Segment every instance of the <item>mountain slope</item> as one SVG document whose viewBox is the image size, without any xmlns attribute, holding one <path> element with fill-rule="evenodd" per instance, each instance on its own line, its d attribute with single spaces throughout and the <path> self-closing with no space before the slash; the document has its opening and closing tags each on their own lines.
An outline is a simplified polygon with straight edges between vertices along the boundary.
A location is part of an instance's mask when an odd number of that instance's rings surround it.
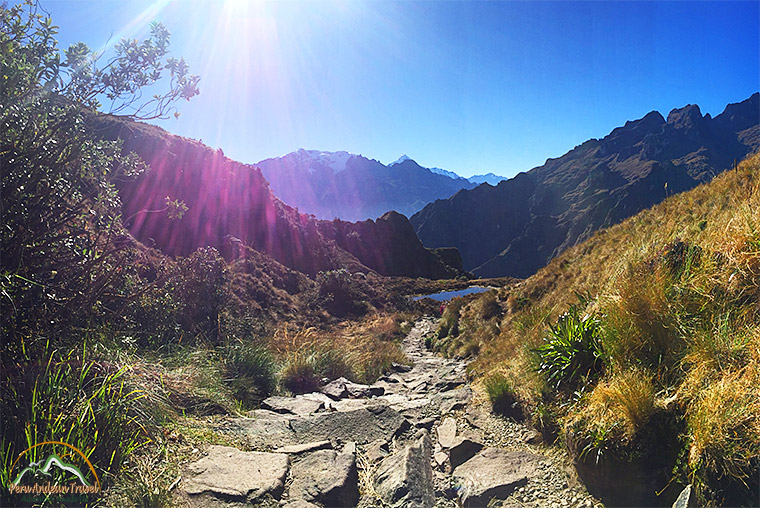
<svg viewBox="0 0 760 508">
<path fill-rule="evenodd" d="M 382 224 L 369 221 L 361 227 L 361 234 L 368 235 L 364 242 L 375 247 L 375 257 L 368 258 L 358 251 L 363 258 L 361 262 L 348 250 L 353 244 L 338 245 L 335 239 L 323 234 L 324 226 L 317 220 L 286 205 L 274 196 L 259 168 L 230 160 L 219 150 L 215 151 L 198 142 L 172 135 L 157 127 L 110 116 L 100 116 L 89 120 L 92 129 L 103 139 L 123 139 L 123 150 L 135 152 L 150 165 L 150 170 L 131 180 L 117 182 L 125 225 L 137 239 L 172 256 L 187 256 L 199 247 L 214 246 L 229 258 L 241 252 L 240 246 L 248 246 L 270 256 L 287 267 L 313 276 L 321 271 L 341 268 L 365 272 L 372 269 L 383 275 L 406 275 L 434 278 L 457 276 L 461 271 L 445 265 L 440 256 L 422 246 L 407 219 L 402 216 L 391 222 Z M 183 201 L 189 207 L 182 218 L 173 220 L 167 215 L 167 199 Z M 412 258 L 407 260 L 380 238 L 403 237 L 406 254 Z M 338 155 L 329 161 L 337 164 L 352 159 Z M 410 267 L 415 267 L 411 272 L 404 271 Z"/>
<path fill-rule="evenodd" d="M 483 185 L 430 204 L 410 219 L 423 243 L 428 247 L 454 246 L 459 249 L 466 269 L 482 276 L 528 276 L 565 249 L 587 238 L 597 229 L 617 223 L 674 193 L 683 191 L 710 180 L 716 174 L 732 166 L 735 159 L 740 159 L 760 148 L 760 97 L 757 93 L 745 101 L 727 106 L 724 112 L 713 119 L 708 115 L 702 116 L 697 105 L 672 110 L 666 120 L 656 111 L 614 130 L 602 140 L 591 139 L 557 159 L 548 159 L 546 164 L 521 174 L 494 187 Z"/>
<path fill-rule="evenodd" d="M 611 227 L 597 231 L 587 241 L 566 250 L 533 275 L 515 285 L 447 308 L 441 321 L 456 331 L 432 346 L 453 355 L 481 351 L 467 369 L 485 382 L 502 379 L 540 430 L 553 440 L 559 431 L 588 490 L 609 506 L 669 506 L 685 485 L 691 483 L 697 496 L 694 506 L 756 506 L 760 484 L 760 228 L 760 154 L 755 154 L 707 183 L 668 199 Z"/>
<path fill-rule="evenodd" d="M 378 161 L 345 152 L 322 152 L 302 149 L 282 157 L 263 160 L 257 164 L 275 194 L 287 204 L 323 219 L 337 218 L 354 221 L 378 217 L 391 209 L 408 216 L 419 210 L 429 202 L 450 196 L 462 188 L 471 188 L 476 185 L 461 177 L 439 174 L 420 166 L 406 156 L 387 167 Z"/>
</svg>

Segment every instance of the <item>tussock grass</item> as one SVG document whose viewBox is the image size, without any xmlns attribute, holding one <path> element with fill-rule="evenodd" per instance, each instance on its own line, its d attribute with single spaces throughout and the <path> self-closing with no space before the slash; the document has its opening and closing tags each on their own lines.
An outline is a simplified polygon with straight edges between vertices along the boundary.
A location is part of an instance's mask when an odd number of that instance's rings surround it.
<svg viewBox="0 0 760 508">
<path fill-rule="evenodd" d="M 448 317 L 444 312 L 441 331 L 456 332 L 458 350 L 475 341 L 482 352 L 469 368 L 471 374 L 484 379 L 497 370 L 514 382 L 514 390 L 536 420 L 572 429 L 573 440 L 599 452 L 606 450 L 624 459 L 654 452 L 641 446 L 642 440 L 681 441 L 681 459 L 671 465 L 676 483 L 685 479 L 696 485 L 700 502 L 708 506 L 756 503 L 760 473 L 760 378 L 760 185 L 760 155 L 754 155 L 710 183 L 673 197 L 609 229 L 598 231 L 591 239 L 566 251 L 531 278 L 501 290 L 494 300 L 482 295 L 457 307 Z M 536 375 L 536 348 L 547 348 L 546 334 L 562 329 L 563 315 L 577 303 L 581 294 L 584 315 L 597 322 L 604 376 L 581 376 L 571 394 L 557 386 L 563 355 L 541 357 Z M 482 310 L 498 302 L 502 313 Z M 685 422 L 681 437 L 677 422 Z M 582 454 L 583 446 L 570 451 Z"/>
</svg>

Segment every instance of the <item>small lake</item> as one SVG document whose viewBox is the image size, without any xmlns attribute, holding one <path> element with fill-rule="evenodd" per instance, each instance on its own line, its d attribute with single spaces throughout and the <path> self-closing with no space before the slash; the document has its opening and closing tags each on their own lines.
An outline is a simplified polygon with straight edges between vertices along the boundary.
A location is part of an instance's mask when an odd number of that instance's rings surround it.
<svg viewBox="0 0 760 508">
<path fill-rule="evenodd" d="M 446 291 L 425 295 L 412 297 L 415 302 L 424 298 L 430 298 L 437 301 L 447 301 L 453 298 L 464 296 L 470 294 L 484 292 L 494 288 L 474 286 L 459 290 Z"/>
</svg>

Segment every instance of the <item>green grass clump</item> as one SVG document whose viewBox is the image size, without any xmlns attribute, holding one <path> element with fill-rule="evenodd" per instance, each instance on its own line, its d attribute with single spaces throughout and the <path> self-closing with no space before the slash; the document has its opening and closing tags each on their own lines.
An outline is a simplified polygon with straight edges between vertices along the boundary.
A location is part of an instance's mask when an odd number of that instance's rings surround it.
<svg viewBox="0 0 760 508">
<path fill-rule="evenodd" d="M 276 385 L 276 360 L 270 350 L 265 345 L 240 343 L 224 348 L 224 361 L 226 378 L 232 390 L 233 396 L 247 406 L 251 406 L 271 394 Z"/>
<path fill-rule="evenodd" d="M 136 450 L 150 441 L 158 425 L 156 399 L 137 387 L 130 377 L 130 366 L 116 364 L 96 358 L 88 358 L 84 346 L 64 352 L 59 350 L 46 351 L 41 363 L 32 360 L 4 369 L 0 385 L 0 416 L 3 432 L 0 448 L 0 472 L 3 488 L 3 504 L 9 501 L 6 486 L 20 470 L 11 468 L 19 454 L 39 443 L 50 441 L 62 441 L 81 450 L 94 466 L 101 483 L 108 484 L 111 478 L 119 472 L 122 465 Z M 61 456 L 70 455 L 70 449 L 49 447 L 34 447 L 25 457 L 25 461 L 43 460 L 54 450 Z"/>
<path fill-rule="evenodd" d="M 591 315 L 581 316 L 577 306 L 571 306 L 569 310 L 559 318 L 556 324 L 549 327 L 544 343 L 535 350 L 538 360 L 537 369 L 556 390 L 561 387 L 573 389 L 580 381 L 597 377 L 603 369 L 603 355 L 599 322 Z"/>
<path fill-rule="evenodd" d="M 504 374 L 497 372 L 486 378 L 484 382 L 484 387 L 494 412 L 506 416 L 521 420 L 523 415 L 519 402 L 512 383 Z"/>
</svg>

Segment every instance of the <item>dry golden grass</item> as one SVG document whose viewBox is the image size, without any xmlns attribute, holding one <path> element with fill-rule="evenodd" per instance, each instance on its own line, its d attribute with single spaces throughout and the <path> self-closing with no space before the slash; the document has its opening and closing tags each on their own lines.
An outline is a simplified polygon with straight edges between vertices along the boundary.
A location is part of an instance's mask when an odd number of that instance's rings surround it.
<svg viewBox="0 0 760 508">
<path fill-rule="evenodd" d="M 272 346 L 283 365 L 280 374 L 286 377 L 291 374 L 302 373 L 310 368 L 314 371 L 317 377 L 335 378 L 342 376 L 348 377 L 360 382 L 374 382 L 377 378 L 390 369 L 393 363 L 409 363 L 400 346 L 404 333 L 402 325 L 414 317 L 407 314 L 392 314 L 390 315 L 371 315 L 358 322 L 345 322 L 327 330 L 305 327 L 294 329 L 286 326 L 277 331 L 271 341 Z"/>
<path fill-rule="evenodd" d="M 499 292 L 498 301 L 503 302 L 504 315 L 498 319 L 497 333 L 483 314 L 484 296 L 462 307 L 458 324 L 462 338 L 477 341 L 481 354 L 468 370 L 481 380 L 495 372 L 502 372 L 529 407 L 540 408 L 548 399 L 565 422 L 594 421 L 601 427 L 620 429 L 605 438 L 626 441 L 647 426 L 647 420 L 661 403 L 680 412 L 687 425 L 688 461 L 686 473 L 694 481 L 704 502 L 720 503 L 725 476 L 716 482 L 721 473 L 740 480 L 751 466 L 756 477 L 760 457 L 760 377 L 760 201 L 760 153 L 744 160 L 737 169 L 721 174 L 710 183 L 671 198 L 611 228 L 597 232 L 591 239 L 566 251 L 532 277 Z M 534 348 L 543 343 L 546 328 L 580 298 L 585 312 L 594 314 L 603 322 L 606 375 L 600 380 L 590 379 L 584 390 L 587 395 L 572 402 L 549 389 L 535 373 Z"/>
<path fill-rule="evenodd" d="M 619 428 L 625 438 L 631 438 L 645 426 L 655 409 L 655 394 L 651 379 L 646 372 L 639 369 L 630 369 L 614 375 L 609 379 L 601 381 L 592 391 L 583 410 L 573 414 L 572 419 L 583 418 L 589 425 L 593 425 L 599 428 Z"/>
</svg>

